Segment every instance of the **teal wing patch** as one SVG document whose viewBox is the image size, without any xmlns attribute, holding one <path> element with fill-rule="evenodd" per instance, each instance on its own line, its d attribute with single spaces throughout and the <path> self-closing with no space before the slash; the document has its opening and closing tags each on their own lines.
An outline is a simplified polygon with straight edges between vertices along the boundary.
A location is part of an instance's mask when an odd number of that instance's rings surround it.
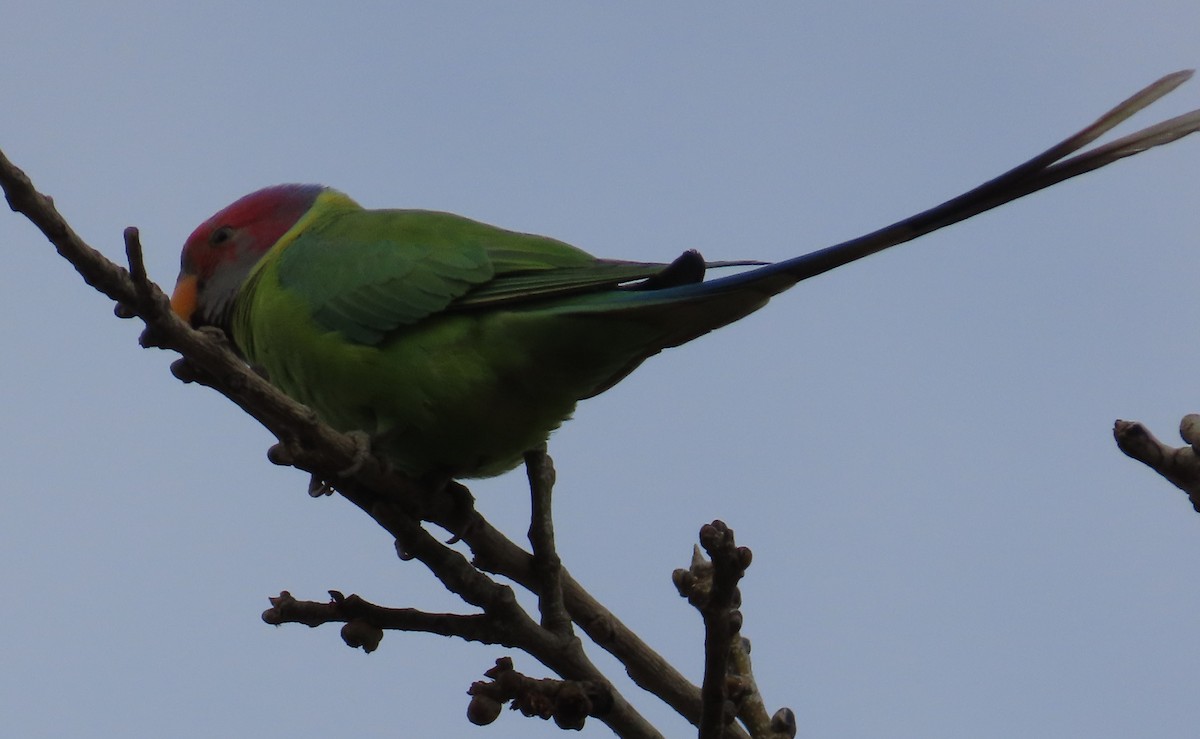
<svg viewBox="0 0 1200 739">
<path fill-rule="evenodd" d="M 499 266 L 495 278 L 475 288 L 451 304 L 450 310 L 460 310 L 511 305 L 527 301 L 621 288 L 636 290 L 658 289 L 701 282 L 708 268 L 755 266 L 763 264 L 755 261 L 706 262 L 698 252 L 690 249 L 670 264 L 591 259 L 585 264 L 518 269 L 510 273 Z"/>
<path fill-rule="evenodd" d="M 666 265 L 657 263 L 640 263 L 603 260 L 594 260 L 588 264 L 580 266 L 554 267 L 498 275 L 493 279 L 475 288 L 452 304 L 451 309 L 475 309 L 507 305 L 534 300 L 571 295 L 598 290 L 614 288 L 621 284 L 652 277 L 660 273 Z"/>
</svg>

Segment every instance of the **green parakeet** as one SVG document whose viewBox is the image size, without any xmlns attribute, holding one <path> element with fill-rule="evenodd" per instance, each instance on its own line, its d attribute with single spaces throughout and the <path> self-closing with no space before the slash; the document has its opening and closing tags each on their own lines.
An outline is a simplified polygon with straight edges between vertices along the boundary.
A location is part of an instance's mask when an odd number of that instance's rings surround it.
<svg viewBox="0 0 1200 739">
<path fill-rule="evenodd" d="M 270 381 L 337 429 L 365 431 L 375 451 L 412 476 L 486 477 L 508 471 L 572 414 L 577 402 L 609 389 L 649 357 L 742 318 L 797 282 L 966 218 L 1081 173 L 1195 131 L 1200 124 L 1195 112 L 1074 157 L 1066 158 L 1188 77 L 1180 72 L 1151 85 L 1083 131 L 1023 165 L 951 201 L 869 235 L 799 257 L 705 281 L 706 268 L 754 264 L 745 262 L 708 264 L 693 250 L 667 264 L 604 260 L 557 240 L 505 230 L 447 213 L 413 210 L 367 210 L 340 192 L 316 185 L 280 185 L 249 194 L 202 223 L 187 240 L 172 305 L 176 313 L 196 326 L 222 327 L 249 362 L 265 370 Z"/>
</svg>

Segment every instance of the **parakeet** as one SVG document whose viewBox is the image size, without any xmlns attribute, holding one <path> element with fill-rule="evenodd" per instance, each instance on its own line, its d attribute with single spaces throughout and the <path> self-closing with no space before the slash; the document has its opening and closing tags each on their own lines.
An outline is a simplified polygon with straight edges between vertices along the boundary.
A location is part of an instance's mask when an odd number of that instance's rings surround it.
<svg viewBox="0 0 1200 739">
<path fill-rule="evenodd" d="M 1068 159 L 1064 159 L 1188 77 L 1178 72 L 1148 87 L 1075 136 L 1009 172 L 957 198 L 867 236 L 789 260 L 705 281 L 707 268 L 761 264 L 745 262 L 708 263 L 692 250 L 669 264 L 600 259 L 558 240 L 501 229 L 448 213 L 417 210 L 368 210 L 336 190 L 314 185 L 279 185 L 246 195 L 201 224 L 186 241 L 171 307 L 184 321 L 223 328 L 248 362 L 263 369 L 271 382 L 341 431 L 365 431 L 375 452 L 412 477 L 487 477 L 510 470 L 572 414 L 578 402 L 608 390 L 649 357 L 743 318 L 800 281 L 1124 157 L 1193 132 L 1200 126 L 1200 110 Z"/>
</svg>

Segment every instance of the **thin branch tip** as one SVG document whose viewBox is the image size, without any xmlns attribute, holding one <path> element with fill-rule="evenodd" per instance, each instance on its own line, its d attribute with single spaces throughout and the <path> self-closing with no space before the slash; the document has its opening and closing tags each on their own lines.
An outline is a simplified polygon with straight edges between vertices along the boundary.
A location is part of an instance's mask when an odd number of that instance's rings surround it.
<svg viewBox="0 0 1200 739">
<path fill-rule="evenodd" d="M 797 719 L 793 710 L 787 707 L 783 707 L 773 714 L 770 721 L 770 727 L 773 732 L 783 739 L 794 739 L 798 731 Z"/>
<path fill-rule="evenodd" d="M 1161 441 L 1141 423 L 1119 420 L 1114 423 L 1113 431 L 1114 439 L 1119 449 L 1129 457 L 1145 465 L 1187 494 L 1194 509 L 1200 513 L 1200 451 L 1196 442 L 1200 440 L 1200 415 L 1188 414 L 1180 422 L 1179 433 L 1188 446 L 1173 447 Z"/>
<path fill-rule="evenodd" d="M 130 226 L 124 229 L 123 234 L 130 274 L 136 282 L 144 282 L 148 281 L 143 259 L 143 249 L 140 240 L 140 233 L 138 227 Z"/>
</svg>

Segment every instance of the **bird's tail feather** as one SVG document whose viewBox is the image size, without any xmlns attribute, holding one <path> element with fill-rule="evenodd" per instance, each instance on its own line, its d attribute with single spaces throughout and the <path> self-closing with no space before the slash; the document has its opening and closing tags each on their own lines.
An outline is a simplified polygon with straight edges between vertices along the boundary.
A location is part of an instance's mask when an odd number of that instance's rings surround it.
<svg viewBox="0 0 1200 739">
<path fill-rule="evenodd" d="M 1185 70 L 1165 76 L 1128 98 L 1082 130 L 1029 160 L 971 190 L 934 207 L 863 236 L 807 254 L 741 274 L 704 283 L 702 289 L 714 290 L 735 289 L 750 283 L 758 283 L 777 294 L 798 282 L 958 222 L 1076 176 L 1098 169 L 1121 159 L 1173 141 L 1200 130 L 1200 110 L 1194 110 L 1081 153 L 1076 153 L 1136 113 L 1175 89 L 1193 75 L 1193 71 Z"/>
<path fill-rule="evenodd" d="M 594 303 L 586 297 L 562 307 L 569 312 L 601 311 L 611 316 L 637 314 L 639 320 L 650 320 L 662 326 L 664 343 L 658 348 L 676 346 L 739 319 L 762 307 L 770 298 L 801 281 L 958 222 L 1076 176 L 1108 165 L 1118 160 L 1173 141 L 1200 130 L 1200 110 L 1191 111 L 1086 151 L 1080 151 L 1109 131 L 1190 78 L 1194 72 L 1187 70 L 1167 75 L 1123 101 L 1087 127 L 1031 159 L 969 191 L 936 206 L 871 233 L 808 254 L 727 277 L 660 288 L 606 294 Z"/>
</svg>

